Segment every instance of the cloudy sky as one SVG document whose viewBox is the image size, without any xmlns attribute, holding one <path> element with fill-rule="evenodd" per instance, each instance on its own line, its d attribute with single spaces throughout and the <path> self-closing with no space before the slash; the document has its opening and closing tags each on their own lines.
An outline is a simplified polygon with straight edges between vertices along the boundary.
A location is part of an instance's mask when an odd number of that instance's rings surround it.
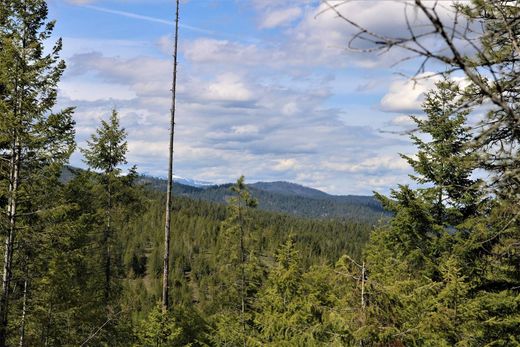
<svg viewBox="0 0 520 347">
<path fill-rule="evenodd" d="M 175 155 L 175 173 L 181 176 L 218 183 L 231 182 L 243 173 L 249 182 L 285 180 L 317 188 L 333 194 L 369 194 L 374 190 L 384 192 L 398 183 L 407 183 L 409 170 L 397 153 L 413 153 L 414 149 L 406 137 L 391 133 L 411 127 L 407 115 L 419 112 L 422 94 L 432 82 L 415 85 L 398 73 L 411 74 L 418 68 L 414 62 L 391 67 L 401 56 L 395 54 L 375 56 L 350 52 L 344 48 L 352 29 L 318 1 L 241 0 L 192 0 L 181 2 L 180 54 Z M 137 165 L 140 172 L 165 177 L 167 160 L 174 8 L 174 0 L 50 0 L 50 17 L 57 20 L 55 35 L 64 39 L 63 57 L 67 60 L 68 69 L 61 83 L 60 106 L 76 105 L 77 139 L 80 147 L 113 108 L 119 109 L 122 125 L 128 130 L 128 163 Z M 387 33 L 402 30 L 403 3 L 390 1 L 351 1 L 339 10 L 370 27 Z M 81 155 L 76 152 L 71 161 L 72 165 L 83 166 Z"/>
</svg>

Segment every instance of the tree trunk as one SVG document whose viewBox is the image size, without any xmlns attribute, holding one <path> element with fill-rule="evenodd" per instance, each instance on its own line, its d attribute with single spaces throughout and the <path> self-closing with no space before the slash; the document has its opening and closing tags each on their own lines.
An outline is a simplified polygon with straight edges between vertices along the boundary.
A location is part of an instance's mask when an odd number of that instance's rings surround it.
<svg viewBox="0 0 520 347">
<path fill-rule="evenodd" d="M 19 182 L 21 153 L 18 137 L 15 137 L 11 152 L 9 186 L 9 194 L 7 212 L 9 224 L 5 241 L 4 259 L 2 281 L 2 289 L 0 303 L 0 347 L 6 347 L 8 321 L 9 292 L 12 273 L 12 264 L 14 240 L 16 231 L 17 211 L 17 198 Z"/>
<path fill-rule="evenodd" d="M 241 286 L 240 290 L 241 300 L 241 315 L 240 313 L 242 327 L 243 339 L 243 346 L 246 347 L 246 333 L 245 310 L 245 257 L 244 234 L 244 223 L 242 215 L 241 203 L 239 199 L 239 204 L 238 208 L 240 228 L 240 258 L 241 266 L 240 264 L 241 270 Z"/>
<path fill-rule="evenodd" d="M 22 312 L 20 328 L 20 334 L 19 347 L 24 347 L 25 329 L 27 306 L 27 298 L 28 292 L 27 294 L 28 288 L 28 281 L 27 276 L 24 281 L 23 293 Z"/>
<path fill-rule="evenodd" d="M 166 312 L 169 308 L 169 275 L 171 224 L 172 197 L 173 175 L 173 156 L 174 134 L 175 121 L 176 101 L 177 60 L 178 40 L 179 14 L 179 0 L 176 0 L 175 38 L 173 58 L 174 58 L 172 90 L 172 103 L 171 110 L 170 131 L 169 154 L 169 160 L 167 184 L 166 209 L 165 214 L 165 226 L 164 249 L 163 275 L 162 304 L 163 312 Z"/>
<path fill-rule="evenodd" d="M 111 266 L 111 261 L 110 236 L 112 220 L 112 197 L 111 176 L 110 178 L 111 172 L 106 175 L 107 182 L 108 198 L 108 207 L 106 211 L 106 223 L 104 232 L 103 236 L 103 240 L 105 248 L 104 254 L 105 262 L 104 266 L 105 278 L 105 288 L 104 293 L 105 305 L 108 306 L 110 297 Z"/>
</svg>

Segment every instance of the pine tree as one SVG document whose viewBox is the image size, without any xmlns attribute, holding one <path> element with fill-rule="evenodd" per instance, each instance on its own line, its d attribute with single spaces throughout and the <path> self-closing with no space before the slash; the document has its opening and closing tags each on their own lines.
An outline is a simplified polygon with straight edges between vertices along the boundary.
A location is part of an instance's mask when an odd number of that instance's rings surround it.
<svg viewBox="0 0 520 347">
<path fill-rule="evenodd" d="M 57 176 L 62 165 L 69 157 L 74 147 L 74 133 L 71 108 L 58 112 L 53 112 L 57 95 L 57 85 L 66 65 L 59 58 L 62 40 L 58 40 L 49 53 L 45 53 L 44 45 L 52 33 L 54 22 L 47 22 L 47 6 L 45 0 L 3 1 L 0 5 L 0 47 L 0 146 L 2 161 L 0 165 L 2 171 L 1 195 L 7 210 L 7 216 L 1 222 L 5 237 L 2 290 L 0 304 L 0 346 L 5 346 L 8 332 L 9 318 L 10 289 L 15 267 L 13 263 L 15 251 L 23 253 L 24 249 L 15 247 L 26 235 L 19 235 L 20 230 L 30 230 L 23 234 L 30 233 L 36 218 L 35 211 L 48 207 L 49 203 L 38 205 L 43 202 L 38 198 L 44 189 L 53 189 L 52 186 L 44 186 L 40 184 L 52 182 L 48 178 Z"/>
</svg>

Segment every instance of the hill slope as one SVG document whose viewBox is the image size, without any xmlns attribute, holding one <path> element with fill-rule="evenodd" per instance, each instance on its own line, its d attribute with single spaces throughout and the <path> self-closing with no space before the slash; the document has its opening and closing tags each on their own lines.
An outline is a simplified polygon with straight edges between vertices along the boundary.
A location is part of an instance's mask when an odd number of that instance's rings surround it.
<svg viewBox="0 0 520 347">
<path fill-rule="evenodd" d="M 380 204 L 374 197 L 349 195 L 345 196 L 334 196 L 318 190 L 287 182 L 259 182 L 248 185 L 253 196 L 258 200 L 260 209 L 267 211 L 286 213 L 302 217 L 317 218 L 334 218 L 376 220 L 385 214 Z M 174 194 L 202 200 L 220 203 L 225 203 L 231 195 L 230 184 L 218 185 L 200 188 L 174 183 Z M 165 191 L 166 184 L 165 180 L 146 176 L 142 176 L 141 181 L 152 188 L 158 190 Z"/>
</svg>

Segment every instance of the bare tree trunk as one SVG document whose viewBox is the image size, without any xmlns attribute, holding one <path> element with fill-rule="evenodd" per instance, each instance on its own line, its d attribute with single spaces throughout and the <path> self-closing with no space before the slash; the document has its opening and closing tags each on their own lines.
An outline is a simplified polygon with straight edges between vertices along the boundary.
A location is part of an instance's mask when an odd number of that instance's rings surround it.
<svg viewBox="0 0 520 347">
<path fill-rule="evenodd" d="M 361 305 L 363 312 L 365 309 L 365 305 L 366 307 L 365 300 L 365 262 L 363 261 L 362 265 L 361 284 Z"/>
<path fill-rule="evenodd" d="M 112 192 L 110 172 L 106 176 L 107 181 L 108 195 L 108 207 L 106 213 L 106 224 L 103 236 L 103 240 L 105 249 L 104 253 L 105 261 L 104 268 L 105 266 L 105 288 L 104 293 L 105 305 L 108 306 L 110 297 L 111 266 L 111 261 L 110 236 L 112 220 Z"/>
<path fill-rule="evenodd" d="M 170 128 L 169 159 L 167 186 L 167 195 L 166 200 L 165 223 L 164 252 L 163 275 L 162 302 L 163 313 L 167 311 L 170 305 L 169 298 L 169 269 L 171 226 L 172 195 L 173 177 L 173 156 L 174 134 L 175 121 L 176 101 L 177 60 L 178 42 L 179 14 L 179 0 L 176 0 L 175 39 L 173 56 L 174 60 L 173 72 L 172 91 L 171 119 Z"/>
<path fill-rule="evenodd" d="M 19 347 L 24 347 L 25 329 L 27 306 L 28 284 L 27 273 L 24 282 L 23 295 L 22 312 L 20 328 L 20 334 Z"/>
<path fill-rule="evenodd" d="M 240 250 L 241 272 L 241 286 L 240 290 L 241 300 L 241 315 L 240 313 L 242 327 L 243 337 L 243 346 L 246 347 L 246 333 L 245 310 L 245 258 L 244 235 L 244 222 L 242 217 L 241 202 L 239 200 L 239 212 L 240 234 Z"/>
<path fill-rule="evenodd" d="M 2 281 L 2 289 L 0 303 L 0 347 L 5 347 L 6 343 L 8 322 L 8 315 L 9 293 L 10 285 L 12 274 L 12 264 L 14 240 L 16 231 L 17 211 L 17 198 L 19 182 L 21 153 L 18 137 L 16 137 L 12 146 L 10 165 L 9 194 L 7 211 L 9 224 L 5 241 L 4 259 Z"/>
<path fill-rule="evenodd" d="M 364 325 L 366 321 L 366 313 L 365 308 L 366 310 L 365 293 L 365 284 L 366 272 L 365 263 L 363 260 L 361 268 L 361 305 L 363 321 Z M 364 347 L 364 339 L 362 339 L 358 342 L 360 343 L 360 347 Z"/>
</svg>

